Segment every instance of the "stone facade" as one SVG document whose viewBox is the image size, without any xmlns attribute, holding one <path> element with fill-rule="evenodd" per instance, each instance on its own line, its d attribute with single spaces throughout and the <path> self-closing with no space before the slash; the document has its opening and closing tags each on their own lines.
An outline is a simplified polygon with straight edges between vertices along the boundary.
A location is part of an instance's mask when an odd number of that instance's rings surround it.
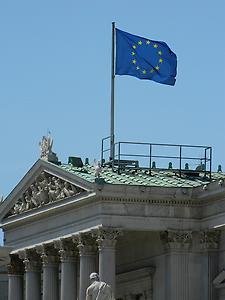
<svg viewBox="0 0 225 300">
<path fill-rule="evenodd" d="M 9 300 L 64 300 L 85 299 L 85 292 L 89 282 L 89 273 L 99 272 L 101 279 L 112 286 L 116 299 L 125 300 L 129 299 L 136 300 L 142 299 L 151 300 L 223 300 L 225 292 L 225 275 L 222 271 L 225 267 L 225 231 L 223 226 L 225 218 L 225 189 L 220 179 L 210 182 L 205 189 L 205 184 L 193 188 L 179 187 L 168 187 L 119 184 L 105 184 L 101 177 L 96 180 L 87 180 L 86 173 L 82 170 L 70 173 L 49 162 L 39 160 L 17 186 L 1 206 L 0 211 L 1 226 L 4 230 L 5 245 L 12 247 L 8 268 Z"/>
</svg>

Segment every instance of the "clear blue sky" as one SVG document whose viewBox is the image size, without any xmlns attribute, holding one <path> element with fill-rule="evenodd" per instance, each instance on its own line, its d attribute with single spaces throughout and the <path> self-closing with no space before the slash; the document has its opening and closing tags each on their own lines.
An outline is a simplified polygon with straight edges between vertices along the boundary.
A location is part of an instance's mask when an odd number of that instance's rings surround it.
<svg viewBox="0 0 225 300">
<path fill-rule="evenodd" d="M 213 165 L 215 170 L 220 162 L 225 170 L 225 120 L 225 39 L 224 35 L 225 21 L 224 15 L 225 1 L 193 0 L 186 1 L 174 0 L 151 1 L 147 0 L 137 1 L 118 0 L 110 1 L 101 0 L 91 1 L 59 0 L 20 1 L 0 1 L 0 102 L 1 106 L 0 131 L 1 140 L 0 157 L 1 162 L 0 175 L 0 193 L 5 197 L 39 157 L 39 142 L 49 129 L 54 139 L 54 149 L 61 161 L 66 162 L 68 156 L 90 157 L 90 161 L 99 158 L 101 138 L 109 135 L 110 91 L 111 51 L 111 22 L 115 21 L 118 28 L 150 39 L 165 41 L 178 56 L 178 73 L 175 87 L 158 84 L 152 81 L 143 81 L 127 76 L 116 77 L 116 132 L 117 140 L 129 140 L 166 143 L 202 144 L 213 146 Z"/>
</svg>

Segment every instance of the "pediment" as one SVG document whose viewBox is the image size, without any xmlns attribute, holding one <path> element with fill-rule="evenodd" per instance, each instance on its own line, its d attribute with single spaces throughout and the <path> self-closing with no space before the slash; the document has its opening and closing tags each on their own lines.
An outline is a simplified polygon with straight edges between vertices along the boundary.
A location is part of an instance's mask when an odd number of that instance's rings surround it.
<svg viewBox="0 0 225 300">
<path fill-rule="evenodd" d="M 10 210 L 7 216 L 17 215 L 27 211 L 35 209 L 69 197 L 73 197 L 82 193 L 86 191 L 85 190 L 71 183 L 53 175 L 46 172 L 42 172 L 32 183 L 25 191 Z"/>
<path fill-rule="evenodd" d="M 60 202 L 65 201 L 68 199 L 78 198 L 91 192 L 91 188 L 90 184 L 82 180 L 72 173 L 72 175 L 56 166 L 53 164 L 40 160 L 27 172 L 27 173 L 5 200 L 0 207 L 0 221 L 14 217 L 18 217 L 22 215 L 42 209 L 47 208 Z"/>
</svg>

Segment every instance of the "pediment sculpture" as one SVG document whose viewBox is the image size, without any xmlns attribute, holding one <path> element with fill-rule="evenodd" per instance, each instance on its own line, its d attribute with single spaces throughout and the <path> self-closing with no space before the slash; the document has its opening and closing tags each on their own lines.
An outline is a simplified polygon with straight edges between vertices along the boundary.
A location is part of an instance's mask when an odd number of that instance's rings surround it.
<svg viewBox="0 0 225 300">
<path fill-rule="evenodd" d="M 30 186 L 22 195 L 15 204 L 10 211 L 8 215 L 9 216 L 13 215 L 17 215 L 29 210 L 35 209 L 59 200 L 77 195 L 85 191 L 85 190 L 70 183 L 52 175 L 45 172 L 42 172 Z"/>
</svg>

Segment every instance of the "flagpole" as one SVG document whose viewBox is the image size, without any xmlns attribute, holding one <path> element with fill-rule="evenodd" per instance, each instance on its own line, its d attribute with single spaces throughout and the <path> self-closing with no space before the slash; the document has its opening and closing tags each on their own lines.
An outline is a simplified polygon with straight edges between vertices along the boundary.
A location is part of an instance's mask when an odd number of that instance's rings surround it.
<svg viewBox="0 0 225 300">
<path fill-rule="evenodd" d="M 111 108 L 110 127 L 110 160 L 114 161 L 115 157 L 115 144 L 114 146 L 115 141 L 114 122 L 114 105 L 115 83 L 115 22 L 112 22 L 112 52 L 111 71 Z"/>
</svg>

